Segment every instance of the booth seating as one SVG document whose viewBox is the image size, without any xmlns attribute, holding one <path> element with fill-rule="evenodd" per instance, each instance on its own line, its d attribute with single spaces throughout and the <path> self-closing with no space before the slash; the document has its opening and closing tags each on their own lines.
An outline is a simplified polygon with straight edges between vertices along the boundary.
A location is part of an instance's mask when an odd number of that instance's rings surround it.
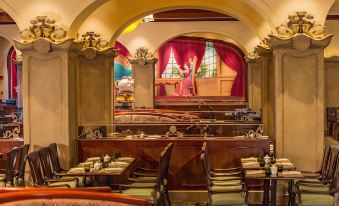
<svg viewBox="0 0 339 206">
<path fill-rule="evenodd" d="M 4 206 L 10 206 L 14 205 L 19 206 L 54 206 L 77 205 L 89 205 L 112 206 L 149 206 L 151 205 L 149 201 L 143 199 L 126 196 L 127 195 L 109 193 L 111 189 L 108 187 L 94 187 L 92 188 L 78 188 L 74 189 L 70 188 L 67 189 L 57 188 L 0 188 L 0 204 Z"/>
</svg>

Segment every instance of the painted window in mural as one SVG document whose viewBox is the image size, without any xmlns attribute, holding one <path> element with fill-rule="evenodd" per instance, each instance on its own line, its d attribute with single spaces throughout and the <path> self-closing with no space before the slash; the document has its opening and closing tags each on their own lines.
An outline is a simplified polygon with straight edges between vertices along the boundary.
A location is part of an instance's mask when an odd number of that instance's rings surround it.
<svg viewBox="0 0 339 206">
<path fill-rule="evenodd" d="M 180 78 L 179 67 L 177 64 L 177 63 L 174 57 L 174 54 L 171 48 L 171 52 L 167 66 L 162 75 L 161 78 Z"/>
<path fill-rule="evenodd" d="M 204 57 L 198 71 L 195 76 L 199 78 L 214 77 L 217 75 L 217 54 L 212 42 L 206 42 L 206 47 Z M 171 52 L 169 60 L 167 66 L 165 70 L 161 76 L 161 78 L 183 78 L 179 70 L 179 66 L 175 60 L 173 51 L 171 49 Z"/>
<path fill-rule="evenodd" d="M 217 66 L 216 61 L 217 63 L 217 57 L 215 48 L 213 47 L 213 43 L 210 42 L 206 42 L 206 45 L 204 57 L 198 71 L 196 75 L 196 77 L 200 78 L 207 77 L 213 77 L 217 76 Z"/>
</svg>

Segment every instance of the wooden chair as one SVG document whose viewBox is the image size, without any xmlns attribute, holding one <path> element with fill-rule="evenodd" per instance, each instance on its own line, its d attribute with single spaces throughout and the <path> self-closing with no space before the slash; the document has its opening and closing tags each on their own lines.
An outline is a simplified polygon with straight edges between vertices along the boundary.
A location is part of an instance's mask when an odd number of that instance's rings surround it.
<svg viewBox="0 0 339 206">
<path fill-rule="evenodd" d="M 151 201 L 153 205 L 158 206 L 164 206 L 165 204 L 164 197 L 165 195 L 163 190 L 164 186 L 164 182 L 166 174 L 166 160 L 170 155 L 170 151 L 167 149 L 161 153 L 160 158 L 155 185 L 154 186 L 152 181 L 148 182 L 152 185 L 147 186 L 143 185 L 132 184 L 130 185 L 124 185 L 121 187 L 126 189 L 122 191 L 121 190 L 122 194 L 126 194 L 134 197 L 143 198 Z"/>
<path fill-rule="evenodd" d="M 69 184 L 61 183 L 62 181 L 57 180 L 59 179 L 45 179 L 42 173 L 42 169 L 39 157 L 39 152 L 35 151 L 30 153 L 26 156 L 26 160 L 28 163 L 30 168 L 31 174 L 33 181 L 33 185 L 36 187 L 62 187 L 67 188 L 71 187 Z"/>
<path fill-rule="evenodd" d="M 51 163 L 53 168 L 53 172 L 56 173 L 63 173 L 68 171 L 67 169 L 61 168 L 59 158 L 58 156 L 57 145 L 56 143 L 53 143 L 48 146 L 48 147 L 50 151 Z"/>
<path fill-rule="evenodd" d="M 45 180 L 57 179 L 58 180 L 60 184 L 66 184 L 70 186 L 72 188 L 78 187 L 79 180 L 76 178 L 59 178 L 55 176 L 52 170 L 51 160 L 51 156 L 50 149 L 47 147 L 43 147 L 38 151 L 44 177 Z"/>
<path fill-rule="evenodd" d="M 7 153 L 7 164 L 6 169 L 0 169 L 3 173 L 0 177 L 0 181 L 2 181 L 3 185 L 4 186 L 8 186 L 8 183 L 10 186 L 14 186 L 15 169 L 17 157 L 19 149 L 20 148 L 14 147 Z"/>
<path fill-rule="evenodd" d="M 336 153 L 332 168 L 331 180 L 325 183 L 325 182 L 316 183 L 314 182 L 301 181 L 296 183 L 296 204 L 299 206 L 306 205 L 310 205 L 314 206 L 319 205 L 319 206 L 328 205 L 338 205 L 339 187 L 338 177 L 339 175 L 339 153 Z"/>
<path fill-rule="evenodd" d="M 246 186 L 242 181 L 236 180 L 218 180 L 214 179 L 214 176 L 211 176 L 212 174 L 209 168 L 209 160 L 205 157 L 205 152 L 201 152 L 201 159 L 203 162 L 206 177 L 207 181 L 208 197 L 208 204 L 209 206 L 216 205 L 248 205 L 247 201 L 248 195 Z"/>
<path fill-rule="evenodd" d="M 202 149 L 202 154 L 203 152 L 205 156 L 208 161 L 204 163 L 206 163 L 206 170 L 213 180 L 223 180 L 221 181 L 230 180 L 242 180 L 243 178 L 243 173 L 241 168 L 240 167 L 228 168 L 222 168 L 224 169 L 218 168 L 211 168 L 209 160 L 209 152 L 208 147 L 206 142 L 204 142 Z"/>
<path fill-rule="evenodd" d="M 16 185 L 19 186 L 24 186 L 25 184 L 25 178 L 24 180 L 25 170 L 26 163 L 25 159 L 27 155 L 29 150 L 30 144 L 25 144 L 20 147 L 19 148 L 18 156 L 17 160 L 18 164 L 17 162 L 16 179 Z"/>
<path fill-rule="evenodd" d="M 132 177 L 134 176 L 135 178 L 130 178 L 128 179 L 133 183 L 129 185 L 131 186 L 144 186 L 148 187 L 153 185 L 155 188 L 157 177 L 157 173 L 159 169 L 140 168 L 136 168 L 136 172 L 131 173 Z M 164 159 L 165 164 L 164 185 L 164 190 L 166 199 L 169 206 L 171 205 L 168 189 L 168 173 L 170 162 L 170 160 L 173 148 L 173 143 L 171 143 L 167 145 L 167 147 L 163 150 L 165 153 L 165 161 Z"/>
<path fill-rule="evenodd" d="M 330 145 L 326 145 L 324 151 L 323 159 L 322 161 L 322 165 L 320 171 L 314 172 L 303 172 L 303 176 L 309 181 L 309 180 L 314 181 L 320 181 L 327 178 L 328 173 L 331 167 L 330 162 L 331 158 L 333 154 L 333 150 L 332 150 Z"/>
<path fill-rule="evenodd" d="M 81 191 L 69 189 L 59 189 L 55 188 L 51 189 L 44 189 L 38 188 L 36 189 L 30 189 L 26 191 L 19 191 L 3 193 L 0 194 L 0 204 L 4 206 L 9 206 L 13 205 L 20 206 L 45 206 L 68 205 L 89 205 L 112 206 L 118 205 L 121 206 L 149 206 L 151 205 L 149 201 L 143 199 L 131 197 L 125 195 L 99 192 L 85 191 Z"/>
</svg>

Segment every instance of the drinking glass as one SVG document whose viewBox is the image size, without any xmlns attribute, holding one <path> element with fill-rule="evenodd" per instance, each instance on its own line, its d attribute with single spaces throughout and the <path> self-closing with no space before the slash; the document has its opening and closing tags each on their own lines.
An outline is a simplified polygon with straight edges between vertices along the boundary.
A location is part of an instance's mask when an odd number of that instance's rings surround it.
<svg viewBox="0 0 339 206">
<path fill-rule="evenodd" d="M 84 170 L 86 173 L 90 171 L 90 169 L 91 165 L 89 164 L 84 164 Z"/>
</svg>

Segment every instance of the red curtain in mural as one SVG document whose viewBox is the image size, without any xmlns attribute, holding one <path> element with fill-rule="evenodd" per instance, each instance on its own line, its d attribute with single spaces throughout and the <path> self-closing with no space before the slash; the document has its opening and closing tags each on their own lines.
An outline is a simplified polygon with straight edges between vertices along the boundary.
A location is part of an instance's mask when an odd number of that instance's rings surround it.
<svg viewBox="0 0 339 206">
<path fill-rule="evenodd" d="M 114 47 L 115 49 L 119 49 L 119 54 L 121 54 L 121 55 L 126 57 L 131 55 L 127 48 L 122 44 L 118 41 L 115 41 Z"/>
<path fill-rule="evenodd" d="M 232 69 L 237 72 L 237 76 L 236 76 L 232 86 L 231 95 L 232 96 L 245 96 L 245 80 L 244 76 L 245 66 L 243 55 L 244 56 L 242 52 L 238 48 L 231 44 L 228 44 L 214 43 L 214 47 L 217 53 L 220 58 L 226 65 Z"/>
<path fill-rule="evenodd" d="M 16 52 L 14 48 L 15 47 L 11 47 L 8 53 L 7 60 L 7 64 L 8 82 L 9 98 L 12 99 L 16 99 L 17 97 L 17 93 L 15 88 L 17 87 L 17 80 L 16 67 L 14 63 L 14 62 L 16 58 Z"/>
<path fill-rule="evenodd" d="M 172 44 L 171 43 L 167 43 L 161 47 L 160 48 L 158 52 L 159 57 L 159 61 L 158 65 L 159 69 L 159 76 L 161 79 L 161 76 L 165 70 L 169 60 L 172 48 Z M 162 96 L 166 96 L 166 93 L 165 86 L 161 84 L 159 90 L 159 95 Z"/>
<path fill-rule="evenodd" d="M 190 37 L 180 37 L 168 42 L 172 44 L 173 53 L 176 61 L 179 66 L 180 64 L 180 69 L 184 70 L 184 65 L 188 63 L 190 58 L 193 59 L 195 56 L 197 59 L 196 65 L 194 65 L 194 68 L 199 68 L 201 64 L 202 60 L 204 56 L 206 44 L 206 40 L 205 39 Z M 196 73 L 198 69 L 194 70 L 194 74 Z"/>
</svg>

